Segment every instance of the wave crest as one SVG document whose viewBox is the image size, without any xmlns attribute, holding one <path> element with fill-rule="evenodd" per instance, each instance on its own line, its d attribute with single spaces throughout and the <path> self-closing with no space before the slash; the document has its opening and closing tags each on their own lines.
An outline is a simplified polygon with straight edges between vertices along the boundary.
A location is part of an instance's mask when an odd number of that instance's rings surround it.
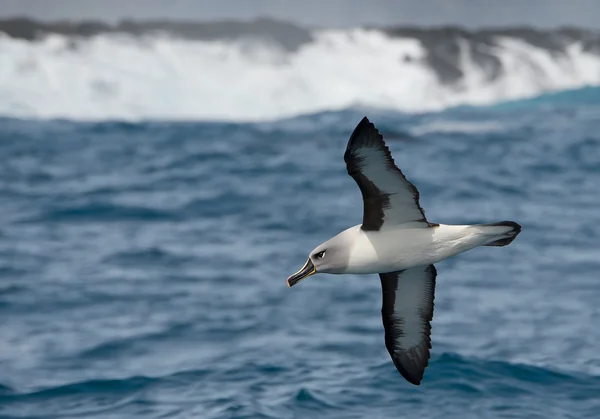
<svg viewBox="0 0 600 419">
<path fill-rule="evenodd" d="M 430 29 L 384 29 L 306 30 L 270 22 L 229 27 L 162 26 L 156 23 L 136 26 L 123 24 L 114 28 L 95 26 L 87 32 L 78 27 L 43 27 L 45 36 L 33 37 L 34 29 L 23 33 L 0 26 L 0 48 L 6 59 L 0 60 L 0 93 L 4 100 L 0 102 L 0 114 L 15 117 L 64 118 L 91 120 L 187 119 L 251 121 L 284 118 L 306 113 L 365 106 L 407 112 L 433 111 L 460 105 L 486 105 L 600 83 L 600 37 L 584 30 L 539 31 L 528 29 L 466 31 L 458 28 Z"/>
</svg>

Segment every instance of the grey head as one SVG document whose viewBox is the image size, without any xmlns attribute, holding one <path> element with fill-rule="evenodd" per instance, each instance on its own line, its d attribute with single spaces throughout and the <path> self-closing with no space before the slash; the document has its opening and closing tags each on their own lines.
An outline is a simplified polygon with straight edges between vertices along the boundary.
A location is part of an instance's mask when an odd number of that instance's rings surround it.
<svg viewBox="0 0 600 419">
<path fill-rule="evenodd" d="M 291 287 L 306 278 L 317 273 L 342 274 L 346 272 L 348 265 L 351 250 L 354 243 L 354 238 L 357 234 L 356 227 L 354 227 L 344 231 L 318 246 L 310 252 L 308 259 L 304 265 L 299 271 L 288 277 L 287 282 L 288 286 Z"/>
</svg>

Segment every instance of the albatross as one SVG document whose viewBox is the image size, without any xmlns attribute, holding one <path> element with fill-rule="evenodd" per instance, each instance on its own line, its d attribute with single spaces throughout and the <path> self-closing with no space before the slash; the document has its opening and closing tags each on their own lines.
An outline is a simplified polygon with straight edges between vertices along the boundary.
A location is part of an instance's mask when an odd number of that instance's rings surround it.
<svg viewBox="0 0 600 419">
<path fill-rule="evenodd" d="M 358 124 L 350 136 L 344 156 L 348 173 L 358 185 L 363 199 L 363 223 L 349 228 L 314 248 L 302 268 L 287 279 L 289 288 L 313 274 L 379 274 L 382 290 L 382 316 L 386 347 L 396 368 L 409 383 L 420 385 L 430 358 L 431 342 L 431 323 L 433 318 L 435 289 L 437 270 L 433 264 L 480 246 L 505 246 L 511 243 L 521 231 L 521 226 L 513 221 L 466 225 L 448 225 L 429 222 L 419 202 L 419 192 L 396 165 L 380 133 L 365 116 Z"/>
</svg>

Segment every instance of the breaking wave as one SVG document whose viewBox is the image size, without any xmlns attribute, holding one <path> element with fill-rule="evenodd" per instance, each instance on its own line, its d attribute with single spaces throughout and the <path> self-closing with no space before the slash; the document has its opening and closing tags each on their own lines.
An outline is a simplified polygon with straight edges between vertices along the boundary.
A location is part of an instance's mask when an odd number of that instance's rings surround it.
<svg viewBox="0 0 600 419">
<path fill-rule="evenodd" d="M 282 118 L 307 113 L 364 106 L 407 112 L 435 111 L 458 105 L 487 105 L 600 84 L 600 37 L 597 33 L 578 29 L 546 31 L 518 29 L 467 31 L 459 28 L 425 29 L 328 29 L 308 30 L 288 24 L 265 20 L 251 23 L 195 24 L 121 24 L 117 27 L 99 26 L 46 26 L 0 23 L 0 115 L 29 118 L 66 118 L 84 120 L 121 119 L 176 119 L 254 121 Z"/>
</svg>

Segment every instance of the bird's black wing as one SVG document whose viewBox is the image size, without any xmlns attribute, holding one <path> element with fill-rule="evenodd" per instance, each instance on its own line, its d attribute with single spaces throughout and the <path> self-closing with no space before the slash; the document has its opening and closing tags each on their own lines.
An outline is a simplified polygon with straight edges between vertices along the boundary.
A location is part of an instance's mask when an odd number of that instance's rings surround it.
<svg viewBox="0 0 600 419">
<path fill-rule="evenodd" d="M 385 333 L 385 341 L 386 347 L 396 367 L 403 377 L 412 384 L 419 385 L 422 379 L 430 357 L 431 342 L 430 338 L 431 330 L 431 323 L 433 316 L 435 287 L 437 272 L 434 265 L 427 265 L 389 273 L 380 274 L 383 295 L 382 316 Z"/>
<path fill-rule="evenodd" d="M 364 205 L 362 229 L 368 231 L 376 231 L 391 225 L 408 224 L 412 227 L 427 227 L 435 224 L 429 224 L 419 203 L 419 192 L 413 184 L 409 182 L 395 163 L 388 148 L 385 144 L 382 136 L 372 123 L 365 117 L 361 120 L 350 137 L 344 157 L 349 175 L 354 178 L 360 189 L 363 197 Z"/>
</svg>

